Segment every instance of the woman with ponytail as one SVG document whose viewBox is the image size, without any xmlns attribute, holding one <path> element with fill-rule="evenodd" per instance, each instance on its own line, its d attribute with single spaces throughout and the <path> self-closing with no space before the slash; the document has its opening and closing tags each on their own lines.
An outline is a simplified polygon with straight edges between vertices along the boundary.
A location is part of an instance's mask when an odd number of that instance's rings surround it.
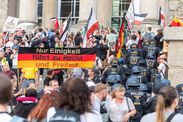
<svg viewBox="0 0 183 122">
<path fill-rule="evenodd" d="M 178 95 L 177 91 L 174 87 L 170 86 L 165 86 L 167 87 L 163 87 L 159 92 L 157 99 L 156 108 L 156 112 L 145 115 L 141 120 L 141 122 L 183 122 L 183 115 L 176 113 L 175 114 L 175 109 L 178 104 Z"/>
</svg>

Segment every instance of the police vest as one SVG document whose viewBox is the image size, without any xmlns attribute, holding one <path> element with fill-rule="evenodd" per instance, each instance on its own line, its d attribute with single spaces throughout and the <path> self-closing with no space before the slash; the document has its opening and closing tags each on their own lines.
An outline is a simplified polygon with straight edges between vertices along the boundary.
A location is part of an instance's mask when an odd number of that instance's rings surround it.
<svg viewBox="0 0 183 122">
<path fill-rule="evenodd" d="M 138 56 L 131 56 L 128 60 L 127 62 L 128 66 L 130 69 L 134 66 L 138 66 L 139 64 L 139 62 L 142 58 Z"/>
<path fill-rule="evenodd" d="M 176 107 L 177 112 L 181 113 L 182 115 L 183 113 L 183 93 L 179 93 L 179 103 L 177 109 Z"/>
<path fill-rule="evenodd" d="M 143 113 L 143 108 L 142 103 L 145 103 L 147 99 L 147 95 L 142 91 L 138 90 L 128 90 L 127 89 L 126 94 L 125 96 L 129 97 L 132 101 L 133 102 L 136 109 L 137 110 L 137 114 L 138 116 L 133 119 L 138 119 L 142 117 Z"/>
<path fill-rule="evenodd" d="M 138 49 L 132 49 L 128 51 L 127 54 L 127 58 L 128 58 L 132 56 L 140 56 L 141 54 L 140 55 L 140 50 Z"/>
<path fill-rule="evenodd" d="M 157 57 L 157 47 L 153 47 L 149 46 L 148 48 L 147 46 L 146 57 L 146 58 L 151 59 L 156 59 Z"/>
<path fill-rule="evenodd" d="M 116 82 L 121 81 L 121 77 L 119 71 L 119 69 L 117 68 L 110 68 L 107 73 L 107 77 L 106 81 L 109 82 Z"/>
<path fill-rule="evenodd" d="M 156 60 L 154 59 L 144 59 L 146 60 L 146 64 L 148 69 L 154 69 L 156 66 Z"/>
<path fill-rule="evenodd" d="M 141 67 L 141 70 L 142 74 L 141 72 L 142 80 L 143 78 L 145 85 L 148 81 L 149 73 L 149 71 L 147 68 L 143 67 Z"/>
</svg>

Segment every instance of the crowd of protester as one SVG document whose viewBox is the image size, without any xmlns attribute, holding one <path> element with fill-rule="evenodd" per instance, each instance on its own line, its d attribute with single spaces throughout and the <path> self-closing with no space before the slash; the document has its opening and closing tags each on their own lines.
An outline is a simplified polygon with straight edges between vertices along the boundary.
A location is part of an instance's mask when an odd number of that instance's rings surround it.
<svg viewBox="0 0 183 122">
<path fill-rule="evenodd" d="M 171 84 L 171 81 L 168 80 L 168 70 L 167 53 L 162 51 L 163 49 L 163 30 L 161 29 L 157 30 L 157 35 L 152 32 L 150 27 L 148 27 L 148 31 L 144 32 L 138 31 L 132 31 L 127 38 L 126 37 L 122 50 L 121 48 L 122 57 L 118 58 L 116 56 L 116 48 L 118 36 L 118 32 L 111 28 L 104 28 L 96 30 L 87 42 L 87 48 L 92 48 L 96 49 L 96 58 L 94 66 L 90 69 L 77 67 L 73 69 L 52 69 L 24 68 L 20 69 L 17 67 L 18 53 L 19 47 L 46 48 L 83 48 L 83 36 L 81 31 L 77 32 L 76 34 L 72 32 L 67 34 L 65 41 L 61 41 L 59 32 L 58 32 L 53 29 L 46 29 L 42 27 L 36 27 L 30 34 L 20 29 L 10 33 L 4 31 L 0 36 L 0 64 L 1 68 L 0 81 L 0 121 L 5 122 L 24 122 L 28 121 L 35 122 L 141 122 L 162 122 L 166 121 L 179 122 L 183 121 L 183 84 L 179 84 L 175 89 Z M 38 85 L 43 82 L 42 88 L 38 90 Z"/>
</svg>

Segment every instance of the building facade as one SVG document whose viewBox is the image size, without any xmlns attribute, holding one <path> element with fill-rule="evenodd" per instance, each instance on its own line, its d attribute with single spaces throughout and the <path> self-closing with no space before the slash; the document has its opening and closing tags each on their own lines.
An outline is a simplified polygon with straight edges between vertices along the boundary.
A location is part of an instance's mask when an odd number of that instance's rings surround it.
<svg viewBox="0 0 183 122">
<path fill-rule="evenodd" d="M 70 13 L 71 15 L 72 21 L 72 25 L 78 24 L 80 25 L 75 28 L 82 28 L 81 25 L 85 25 L 89 16 L 91 6 L 92 7 L 93 7 L 100 25 L 104 27 L 109 26 L 114 28 L 118 30 L 122 21 L 122 17 L 124 16 L 128 9 L 131 0 L 0 0 L 1 4 L 0 10 L 1 14 L 0 24 L 0 28 L 2 28 L 7 16 L 13 16 L 18 18 L 22 21 L 26 21 L 39 24 L 47 28 L 49 28 L 53 27 L 54 22 L 49 22 L 50 18 L 54 17 L 58 16 L 57 17 L 61 18 L 60 23 L 61 23 L 67 18 Z M 166 13 L 166 11 L 167 6 L 166 5 L 167 1 L 165 0 L 140 0 L 140 12 L 144 13 L 148 13 L 148 14 L 142 26 L 143 27 L 149 26 L 149 25 L 153 26 L 157 26 L 159 17 L 159 11 L 160 5 Z"/>
</svg>

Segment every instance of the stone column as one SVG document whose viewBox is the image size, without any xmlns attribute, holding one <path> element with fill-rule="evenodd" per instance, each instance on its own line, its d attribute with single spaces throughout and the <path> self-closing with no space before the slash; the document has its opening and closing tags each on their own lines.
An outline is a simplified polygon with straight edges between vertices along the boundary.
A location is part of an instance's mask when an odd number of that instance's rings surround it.
<svg viewBox="0 0 183 122">
<path fill-rule="evenodd" d="M 42 26 L 46 27 L 47 28 L 53 28 L 54 26 L 54 22 L 50 22 L 50 18 L 58 16 L 57 15 L 57 0 L 43 0 L 43 13 L 42 22 Z"/>
<path fill-rule="evenodd" d="M 183 27 L 168 27 L 163 31 L 165 31 L 164 38 L 168 43 L 168 57 L 169 71 L 168 75 L 169 79 L 170 80 L 172 85 L 176 86 L 178 84 L 183 83 L 183 52 L 182 54 L 183 50 L 183 37 L 182 33 L 183 31 Z"/>
<path fill-rule="evenodd" d="M 99 24 L 105 26 L 103 27 L 110 26 L 111 26 L 111 22 L 112 10 L 112 0 L 95 0 L 96 4 L 95 2 L 96 8 L 96 13 L 97 19 L 99 22 Z"/>
<path fill-rule="evenodd" d="M 8 16 L 17 17 L 17 11 L 18 1 L 16 0 L 9 0 L 8 9 Z"/>
<path fill-rule="evenodd" d="M 159 6 L 160 8 L 159 4 L 159 0 L 140 0 L 140 12 L 143 13 L 148 13 L 148 14 L 145 20 L 144 19 L 144 24 L 158 24 L 159 14 Z"/>
<path fill-rule="evenodd" d="M 79 21 L 82 22 L 82 21 L 86 22 L 88 20 L 90 13 L 91 7 L 94 7 L 94 0 L 80 0 L 79 15 Z M 94 9 L 95 11 L 95 8 Z"/>
<path fill-rule="evenodd" d="M 19 16 L 20 20 L 24 20 L 22 21 L 26 20 L 24 21 L 36 22 L 37 18 L 37 0 L 20 0 L 19 7 Z"/>
<path fill-rule="evenodd" d="M 1 15 L 0 20 L 0 29 L 1 31 L 3 27 L 8 15 L 8 0 L 0 0 L 0 4 L 1 2 L 0 7 L 0 11 Z"/>
</svg>

